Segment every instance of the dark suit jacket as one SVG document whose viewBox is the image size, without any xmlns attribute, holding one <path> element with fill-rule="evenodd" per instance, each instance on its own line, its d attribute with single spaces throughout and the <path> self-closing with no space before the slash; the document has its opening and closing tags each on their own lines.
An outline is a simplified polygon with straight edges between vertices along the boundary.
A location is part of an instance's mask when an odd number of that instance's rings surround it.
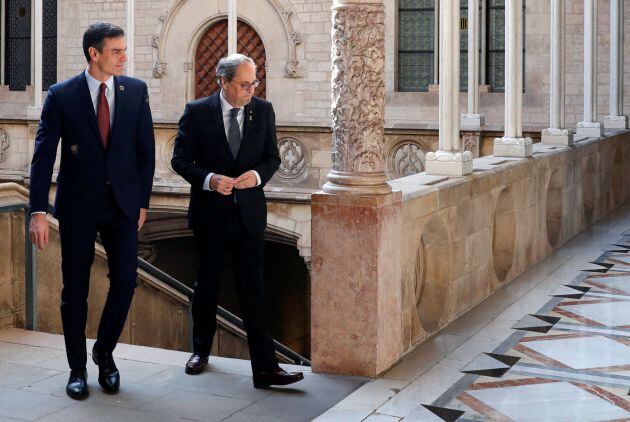
<svg viewBox="0 0 630 422">
<path fill-rule="evenodd" d="M 107 151 L 103 147 L 95 112 L 84 72 L 72 78 L 51 86 L 44 104 L 36 138 L 31 170 L 30 211 L 48 211 L 48 197 L 58 144 L 61 137 L 61 160 L 57 183 L 57 190 L 53 214 L 57 219 L 89 220 L 95 213 L 102 202 L 106 179 L 110 182 L 114 195 L 125 216 L 132 221 L 139 219 L 139 208 L 148 208 L 152 186 L 155 163 L 154 132 L 146 84 L 140 80 L 123 76 L 114 78 L 115 102 L 114 117 Z"/>
<path fill-rule="evenodd" d="M 262 234 L 266 226 L 266 203 L 263 188 L 281 164 L 277 144 L 274 112 L 271 103 L 254 96 L 245 108 L 242 143 L 236 160 L 231 154 L 225 133 L 219 92 L 211 96 L 191 102 L 187 105 L 179 123 L 179 129 L 171 162 L 173 169 L 191 184 L 190 201 L 188 217 L 190 229 L 200 229 L 219 230 L 225 224 L 233 203 L 232 195 L 226 196 L 214 191 L 203 190 L 203 184 L 207 175 L 211 172 L 236 178 L 248 170 L 257 170 L 261 179 L 261 185 L 253 188 L 232 191 L 236 194 L 243 221 L 251 234 Z"/>
</svg>

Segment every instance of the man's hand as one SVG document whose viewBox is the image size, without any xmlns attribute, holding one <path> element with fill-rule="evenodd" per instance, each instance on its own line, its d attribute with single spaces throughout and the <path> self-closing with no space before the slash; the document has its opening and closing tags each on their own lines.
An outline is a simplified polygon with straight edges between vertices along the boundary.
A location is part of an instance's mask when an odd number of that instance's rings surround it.
<svg viewBox="0 0 630 422">
<path fill-rule="evenodd" d="M 253 171 L 250 170 L 244 173 L 234 180 L 236 189 L 245 189 L 255 187 L 257 184 L 257 179 Z"/>
<path fill-rule="evenodd" d="M 139 232 L 142 228 L 146 220 L 147 213 L 147 209 L 143 208 L 140 208 L 140 213 L 138 223 L 138 230 Z"/>
<path fill-rule="evenodd" d="M 37 246 L 40 251 L 44 251 L 44 246 L 48 243 L 49 237 L 49 227 L 46 215 L 38 213 L 31 216 L 30 227 L 29 231 L 31 240 L 33 244 Z"/>
<path fill-rule="evenodd" d="M 215 174 L 211 178 L 209 184 L 211 189 L 223 195 L 230 195 L 234 187 L 235 180 L 229 177 L 223 175 Z"/>
</svg>

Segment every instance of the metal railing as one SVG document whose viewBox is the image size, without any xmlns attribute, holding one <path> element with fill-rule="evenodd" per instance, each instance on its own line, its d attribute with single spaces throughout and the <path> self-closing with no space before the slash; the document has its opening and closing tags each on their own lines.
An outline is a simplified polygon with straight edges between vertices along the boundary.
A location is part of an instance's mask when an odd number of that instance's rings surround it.
<svg viewBox="0 0 630 422">
<path fill-rule="evenodd" d="M 31 219 L 27 204 L 11 204 L 0 206 L 0 213 L 5 213 L 23 210 L 25 219 L 25 301 L 25 325 L 27 330 L 37 330 L 37 283 L 36 248 L 30 240 L 29 229 Z M 141 258 L 138 258 L 138 267 L 181 294 L 189 298 L 189 316 L 192 323 L 191 306 L 194 290 Z M 310 366 L 311 362 L 307 359 L 278 341 L 274 340 L 276 353 L 280 356 L 296 365 Z M 233 333 L 246 340 L 246 331 L 242 320 L 224 308 L 217 307 L 217 316 L 236 328 Z M 192 343 L 192 332 L 190 336 Z"/>
</svg>

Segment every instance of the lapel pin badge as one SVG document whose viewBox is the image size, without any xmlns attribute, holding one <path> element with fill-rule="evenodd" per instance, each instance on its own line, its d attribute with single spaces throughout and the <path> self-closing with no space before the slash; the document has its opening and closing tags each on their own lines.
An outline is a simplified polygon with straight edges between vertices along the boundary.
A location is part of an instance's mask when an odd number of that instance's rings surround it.
<svg viewBox="0 0 630 422">
<path fill-rule="evenodd" d="M 120 85 L 119 87 L 120 91 L 124 91 L 124 89 L 125 89 L 123 85 Z"/>
</svg>

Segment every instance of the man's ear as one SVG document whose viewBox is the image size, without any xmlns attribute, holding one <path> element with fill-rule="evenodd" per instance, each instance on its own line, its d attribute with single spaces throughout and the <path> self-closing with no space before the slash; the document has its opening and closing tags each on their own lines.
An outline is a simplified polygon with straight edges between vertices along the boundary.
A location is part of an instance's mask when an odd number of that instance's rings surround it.
<svg viewBox="0 0 630 422">
<path fill-rule="evenodd" d="M 98 50 L 94 47 L 89 47 L 88 51 L 91 59 L 93 60 L 91 61 L 98 61 L 96 60 L 97 58 Z"/>
</svg>

